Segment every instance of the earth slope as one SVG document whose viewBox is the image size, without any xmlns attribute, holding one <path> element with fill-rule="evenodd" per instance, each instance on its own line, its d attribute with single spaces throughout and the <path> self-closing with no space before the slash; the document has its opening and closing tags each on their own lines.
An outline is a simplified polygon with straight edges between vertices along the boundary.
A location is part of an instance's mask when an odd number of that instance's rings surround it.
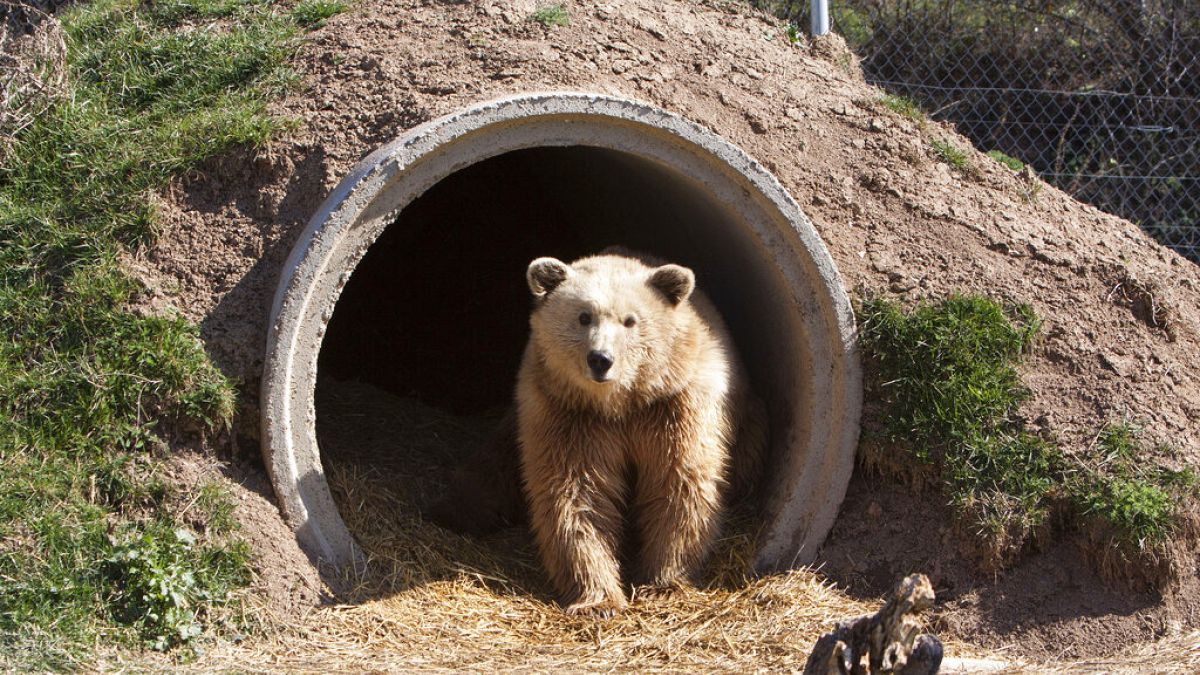
<svg viewBox="0 0 1200 675">
<path fill-rule="evenodd" d="M 164 231 L 157 244 L 128 263 L 148 287 L 143 303 L 151 312 L 174 308 L 201 324 L 207 346 L 221 367 L 241 383 L 247 401 L 236 432 L 241 451 L 250 458 L 257 446 L 257 391 L 270 304 L 285 255 L 320 201 L 358 159 L 416 124 L 490 98 L 539 90 L 584 90 L 644 100 L 695 121 L 743 148 L 772 171 L 816 224 L 851 291 L 916 299 L 965 290 L 1031 305 L 1045 321 L 1042 341 L 1022 370 L 1033 395 L 1022 411 L 1031 423 L 1054 434 L 1067 453 L 1089 453 L 1097 428 L 1125 418 L 1141 423 L 1150 442 L 1167 442 L 1181 453 L 1165 462 L 1196 465 L 1200 455 L 1200 268 L 1160 246 L 1130 223 L 1078 202 L 1035 178 L 1016 174 L 974 150 L 948 127 L 906 119 L 878 104 L 882 92 L 864 83 L 855 60 L 837 37 L 793 45 L 779 25 L 734 3 L 636 0 L 566 4 L 570 25 L 546 27 L 529 19 L 539 5 L 525 0 L 464 3 L 361 0 L 314 34 L 298 55 L 303 84 L 274 111 L 299 125 L 266 147 L 225 158 L 175 186 L 163 201 Z M 930 572 L 942 600 L 942 628 L 961 639 L 994 646 L 1016 642 L 1025 653 L 1091 655 L 1199 623 L 1193 569 L 1184 571 L 1184 583 L 1164 593 L 1139 593 L 1106 584 L 1088 570 L 1075 542 L 1063 539 L 997 578 L 978 579 L 941 526 L 947 517 L 938 494 L 915 496 L 859 475 L 824 553 L 824 572 L 856 594 L 875 596 L 908 570 Z M 316 597 L 316 576 L 296 569 L 305 562 L 276 523 L 262 526 L 262 575 L 273 593 Z M 936 138 L 968 151 L 970 168 L 955 171 L 930 148 Z M 233 473 L 262 490 L 260 471 L 247 459 Z"/>
</svg>

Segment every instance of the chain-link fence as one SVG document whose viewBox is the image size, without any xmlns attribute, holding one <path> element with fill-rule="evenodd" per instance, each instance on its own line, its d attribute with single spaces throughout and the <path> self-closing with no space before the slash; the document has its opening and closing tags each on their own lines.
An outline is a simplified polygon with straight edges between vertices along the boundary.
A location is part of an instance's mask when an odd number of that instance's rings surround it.
<svg viewBox="0 0 1200 675">
<path fill-rule="evenodd" d="M 983 151 L 996 150 L 1027 164 L 1048 181 L 1084 201 L 1140 224 L 1146 231 L 1192 260 L 1200 262 L 1200 3 L 1195 0 L 830 0 L 833 27 L 861 57 L 867 79 L 892 93 L 911 98 L 935 118 L 951 121 Z M 782 2 L 757 2 L 800 26 L 808 26 L 809 0 Z"/>
</svg>

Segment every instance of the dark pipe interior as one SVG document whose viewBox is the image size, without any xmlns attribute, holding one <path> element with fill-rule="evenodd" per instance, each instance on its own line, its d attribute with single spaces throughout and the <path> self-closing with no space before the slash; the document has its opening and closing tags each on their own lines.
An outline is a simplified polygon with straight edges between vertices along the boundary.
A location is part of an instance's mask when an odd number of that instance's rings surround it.
<svg viewBox="0 0 1200 675">
<path fill-rule="evenodd" d="M 717 304 L 731 328 L 757 388 L 771 411 L 773 445 L 789 438 L 789 405 L 797 380 L 794 339 L 779 323 L 778 302 L 790 292 L 731 209 L 713 198 L 705 186 L 673 169 L 632 155 L 604 149 L 577 146 L 516 151 L 479 162 L 444 179 L 408 206 L 367 252 L 343 292 L 325 336 L 319 362 L 319 377 L 364 381 L 396 395 L 410 397 L 455 414 L 472 415 L 508 405 L 528 328 L 529 295 L 523 274 L 530 260 L 547 254 L 567 261 L 617 243 L 695 268 L 699 284 Z M 322 408 L 318 395 L 318 424 Z"/>
</svg>

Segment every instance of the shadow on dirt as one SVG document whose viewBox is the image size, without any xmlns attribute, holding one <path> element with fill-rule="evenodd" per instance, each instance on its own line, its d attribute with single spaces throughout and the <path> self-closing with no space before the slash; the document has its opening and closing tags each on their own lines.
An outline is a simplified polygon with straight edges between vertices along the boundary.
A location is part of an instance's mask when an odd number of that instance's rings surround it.
<svg viewBox="0 0 1200 675">
<path fill-rule="evenodd" d="M 1093 617 L 1126 617 L 1134 623 L 1144 623 L 1138 614 L 1156 607 L 1163 600 L 1158 594 L 1134 592 L 1105 582 L 1095 573 L 1071 535 L 1050 541 L 1045 550 L 1028 554 L 1014 567 L 995 576 L 982 575 L 959 549 L 962 535 L 955 533 L 952 514 L 942 495 L 932 489 L 920 495 L 872 475 L 859 466 L 852 479 L 840 515 L 818 558 L 823 573 L 857 598 L 870 599 L 887 592 L 901 577 L 913 572 L 928 573 L 937 595 L 937 620 L 957 634 L 985 633 L 1009 642 L 1026 632 L 1077 619 Z"/>
</svg>

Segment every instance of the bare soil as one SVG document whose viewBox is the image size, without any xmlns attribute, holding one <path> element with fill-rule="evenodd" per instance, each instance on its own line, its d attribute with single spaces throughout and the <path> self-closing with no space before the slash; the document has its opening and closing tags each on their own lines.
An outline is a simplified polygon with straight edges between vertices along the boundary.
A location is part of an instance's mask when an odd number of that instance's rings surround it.
<svg viewBox="0 0 1200 675">
<path fill-rule="evenodd" d="M 166 461 L 162 475 L 165 480 L 177 485 L 199 486 L 208 483 L 219 484 L 232 498 L 234 510 L 233 516 L 238 525 L 235 535 L 245 537 L 252 546 L 253 556 L 251 563 L 254 576 L 249 589 L 255 598 L 268 600 L 267 614 L 279 617 L 300 617 L 330 597 L 315 565 L 296 543 L 292 531 L 280 517 L 269 480 L 261 469 L 243 462 L 225 462 L 217 460 L 211 453 L 195 448 L 175 452 Z M 181 511 L 186 518 L 190 504 L 180 504 Z M 191 524 L 198 532 L 204 529 L 204 522 Z"/>
<path fill-rule="evenodd" d="M 1154 459 L 1176 467 L 1200 461 L 1200 268 L 1160 246 L 1130 223 L 1077 202 L 1033 177 L 1017 175 L 974 150 L 967 170 L 953 170 L 930 149 L 935 138 L 969 151 L 971 144 L 944 125 L 905 120 L 878 104 L 881 92 L 863 83 L 855 60 L 837 37 L 793 46 L 777 24 L 732 2 L 613 0 L 601 4 L 566 2 L 571 25 L 548 29 L 528 19 L 538 5 L 532 0 L 465 3 L 362 0 L 312 35 L 297 59 L 304 84 L 274 109 L 299 125 L 267 146 L 215 160 L 174 186 L 162 200 L 164 231 L 157 244 L 130 259 L 129 268 L 148 285 L 142 304 L 153 311 L 176 310 L 201 324 L 206 345 L 222 369 L 241 383 L 244 396 L 235 438 L 248 456 L 258 447 L 256 403 L 270 303 L 285 255 L 320 201 L 359 158 L 418 123 L 488 99 L 521 92 L 561 89 L 583 90 L 641 99 L 692 119 L 745 149 L 773 172 L 817 225 L 849 289 L 914 299 L 965 290 L 1032 305 L 1045 322 L 1042 341 L 1023 368 L 1032 396 L 1022 413 L 1032 424 L 1054 435 L 1065 452 L 1087 454 L 1100 427 L 1125 418 L 1139 422 L 1151 443 L 1166 442 L 1176 451 Z M 1181 582 L 1161 593 L 1142 593 L 1098 579 L 1082 553 L 1081 541 L 1066 535 L 998 577 L 980 578 L 961 554 L 938 493 L 911 494 L 859 474 L 822 556 L 822 572 L 852 595 L 874 598 L 909 571 L 929 572 L 942 601 L 938 613 L 943 636 L 1031 657 L 1095 656 L 1200 625 L 1200 602 L 1194 565 L 1180 571 Z M 286 569 L 281 581 L 266 585 L 280 607 L 298 607 L 316 598 L 307 573 L 287 576 L 306 563 L 268 499 L 267 482 L 252 469 L 235 470 L 247 496 L 245 525 L 260 553 L 264 577 Z"/>
</svg>

